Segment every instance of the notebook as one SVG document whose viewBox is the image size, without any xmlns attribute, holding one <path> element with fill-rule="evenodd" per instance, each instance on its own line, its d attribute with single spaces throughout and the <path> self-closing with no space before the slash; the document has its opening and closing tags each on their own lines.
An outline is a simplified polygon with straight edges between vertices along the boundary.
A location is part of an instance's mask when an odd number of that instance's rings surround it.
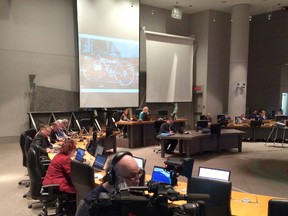
<svg viewBox="0 0 288 216">
<path fill-rule="evenodd" d="M 103 171 L 104 169 L 105 164 L 107 160 L 107 156 L 98 154 L 98 156 L 97 154 L 93 164 L 93 169 L 96 171 Z"/>
<path fill-rule="evenodd" d="M 172 181 L 171 182 L 170 171 L 165 170 L 165 168 L 163 167 L 158 166 L 154 166 L 153 170 L 152 175 L 151 181 L 154 182 L 163 183 L 171 185 Z"/>
<path fill-rule="evenodd" d="M 81 148 L 78 148 L 76 153 L 75 160 L 82 162 L 83 162 L 83 158 L 85 153 L 85 150 Z"/>
<path fill-rule="evenodd" d="M 138 165 L 139 169 L 145 170 L 143 169 L 145 169 L 145 165 L 146 161 L 144 158 L 141 158 L 133 156 L 133 157 L 136 161 Z"/>
<path fill-rule="evenodd" d="M 221 180 L 225 180 L 230 181 L 231 171 L 229 170 L 225 170 L 213 168 L 203 167 L 200 166 L 198 172 L 198 176 L 203 177 L 217 179 Z"/>
</svg>

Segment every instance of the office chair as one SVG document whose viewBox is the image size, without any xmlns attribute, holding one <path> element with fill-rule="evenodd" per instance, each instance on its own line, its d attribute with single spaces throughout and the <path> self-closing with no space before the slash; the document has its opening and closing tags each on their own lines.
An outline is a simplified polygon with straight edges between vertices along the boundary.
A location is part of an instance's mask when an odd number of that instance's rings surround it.
<svg viewBox="0 0 288 216">
<path fill-rule="evenodd" d="M 19 141 L 22 154 L 22 164 L 26 169 L 27 165 L 27 156 L 26 152 L 25 145 L 26 136 L 30 136 L 32 139 L 36 134 L 36 129 L 32 128 L 30 129 L 29 129 L 25 131 L 20 134 L 20 139 Z M 24 179 L 26 180 L 22 180 L 17 183 L 20 185 L 26 185 L 24 186 L 29 187 L 29 180 L 27 179 L 28 180 Z"/>
<path fill-rule="evenodd" d="M 231 216 L 231 212 L 230 201 L 231 197 L 232 183 L 229 181 L 220 180 L 200 177 L 192 177 L 188 179 L 187 192 L 188 193 L 194 193 L 209 194 L 210 198 L 209 199 L 205 201 L 205 206 L 206 216 Z"/>
<path fill-rule="evenodd" d="M 155 133 L 155 137 L 159 134 L 161 125 L 166 121 L 163 120 L 158 120 L 154 122 Z M 156 141 L 159 143 L 157 144 L 161 146 L 161 139 L 156 138 Z M 161 152 L 161 148 L 157 150 L 152 150 L 157 153 Z"/>
<path fill-rule="evenodd" d="M 287 216 L 288 210 L 288 200 L 286 199 L 279 199 L 273 198 L 268 201 L 268 216 Z"/>
<path fill-rule="evenodd" d="M 94 169 L 90 166 L 87 164 L 74 160 L 72 160 L 70 165 L 71 173 L 71 179 L 74 186 L 76 190 L 76 202 L 78 207 L 80 200 L 86 197 L 86 195 L 96 187 L 94 176 Z"/>
<path fill-rule="evenodd" d="M 43 204 L 43 211 L 38 215 L 44 215 L 44 216 L 48 215 L 48 207 L 53 206 L 57 207 L 56 208 L 56 213 L 55 215 L 62 213 L 62 203 L 66 198 L 66 194 L 59 191 L 59 186 L 58 184 L 48 185 L 43 186 L 42 183 L 43 177 L 41 171 L 39 157 L 36 153 L 35 148 L 31 147 L 28 152 L 27 159 L 27 165 L 28 173 L 30 181 L 30 188 L 29 192 L 32 199 L 37 200 L 39 201 L 28 205 L 28 208 L 32 208 L 34 203 L 38 203 Z"/>
<path fill-rule="evenodd" d="M 20 141 L 19 141 L 22 154 L 22 164 L 26 169 L 27 165 L 27 158 L 25 150 L 25 142 L 26 136 L 25 132 L 22 132 L 20 135 Z M 29 179 L 24 179 L 26 180 L 21 180 L 17 183 L 20 185 L 26 185 L 26 187 L 29 187 Z"/>
</svg>

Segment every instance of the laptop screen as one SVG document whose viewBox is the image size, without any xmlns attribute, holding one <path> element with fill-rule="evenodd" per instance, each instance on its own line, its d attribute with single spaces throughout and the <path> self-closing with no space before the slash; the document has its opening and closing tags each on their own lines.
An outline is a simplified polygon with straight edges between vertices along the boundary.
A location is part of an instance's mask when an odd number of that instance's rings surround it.
<svg viewBox="0 0 288 216">
<path fill-rule="evenodd" d="M 133 157 L 137 163 L 139 168 L 140 169 L 144 169 L 145 167 L 145 159 L 133 156 Z"/>
<path fill-rule="evenodd" d="M 105 164 L 107 159 L 107 156 L 98 154 L 95 159 L 94 164 L 93 162 L 93 167 L 100 170 L 103 170 Z"/>
<path fill-rule="evenodd" d="M 161 183 L 169 184 L 171 185 L 170 171 L 165 170 L 165 168 L 164 167 L 154 166 L 153 170 L 152 175 L 151 181 Z"/>
<path fill-rule="evenodd" d="M 200 165 L 198 172 L 198 176 L 203 177 L 212 178 L 214 179 L 225 180 L 229 181 L 230 179 L 231 172 L 230 170 L 214 169 L 216 168 L 201 167 Z"/>
<path fill-rule="evenodd" d="M 85 150 L 81 148 L 78 148 L 76 154 L 75 159 L 78 161 L 83 162 L 83 158 L 85 153 Z"/>
</svg>

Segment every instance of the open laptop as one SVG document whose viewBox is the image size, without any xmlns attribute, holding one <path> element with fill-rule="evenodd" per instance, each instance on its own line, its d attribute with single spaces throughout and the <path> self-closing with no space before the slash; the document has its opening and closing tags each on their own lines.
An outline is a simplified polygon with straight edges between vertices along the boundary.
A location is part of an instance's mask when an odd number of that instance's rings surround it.
<svg viewBox="0 0 288 216">
<path fill-rule="evenodd" d="M 165 170 L 165 168 L 163 167 L 158 166 L 154 166 L 153 170 L 152 175 L 151 181 L 154 182 L 162 183 L 171 185 L 172 181 L 170 175 L 170 171 Z"/>
<path fill-rule="evenodd" d="M 99 155 L 96 155 L 93 165 L 94 166 L 92 166 L 95 171 L 103 171 L 104 169 L 105 164 L 107 160 L 107 156 L 98 154 Z"/>
<path fill-rule="evenodd" d="M 146 161 L 144 158 L 141 158 L 133 156 L 133 157 L 137 163 L 139 168 L 140 169 L 144 170 L 145 169 L 145 165 Z"/>
<path fill-rule="evenodd" d="M 104 147 L 98 144 L 96 148 L 94 156 L 96 157 L 98 155 L 102 155 L 104 151 Z"/>
<path fill-rule="evenodd" d="M 216 179 L 230 181 L 231 172 L 230 170 L 226 170 L 214 168 L 204 167 L 200 166 L 198 172 L 198 176 L 203 177 Z"/>
<path fill-rule="evenodd" d="M 85 150 L 81 148 L 78 148 L 76 153 L 75 160 L 82 162 L 83 162 L 83 159 L 85 154 Z"/>
</svg>

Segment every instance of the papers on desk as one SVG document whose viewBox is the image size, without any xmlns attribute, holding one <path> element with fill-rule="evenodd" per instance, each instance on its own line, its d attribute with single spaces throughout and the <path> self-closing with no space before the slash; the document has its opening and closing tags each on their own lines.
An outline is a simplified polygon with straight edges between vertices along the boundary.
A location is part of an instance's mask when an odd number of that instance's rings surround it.
<svg viewBox="0 0 288 216">
<path fill-rule="evenodd" d="M 170 136 L 174 134 L 168 133 L 160 133 L 161 136 Z"/>
<path fill-rule="evenodd" d="M 95 173 L 94 176 L 94 178 L 101 179 L 103 178 L 103 175 L 99 173 Z"/>
</svg>

